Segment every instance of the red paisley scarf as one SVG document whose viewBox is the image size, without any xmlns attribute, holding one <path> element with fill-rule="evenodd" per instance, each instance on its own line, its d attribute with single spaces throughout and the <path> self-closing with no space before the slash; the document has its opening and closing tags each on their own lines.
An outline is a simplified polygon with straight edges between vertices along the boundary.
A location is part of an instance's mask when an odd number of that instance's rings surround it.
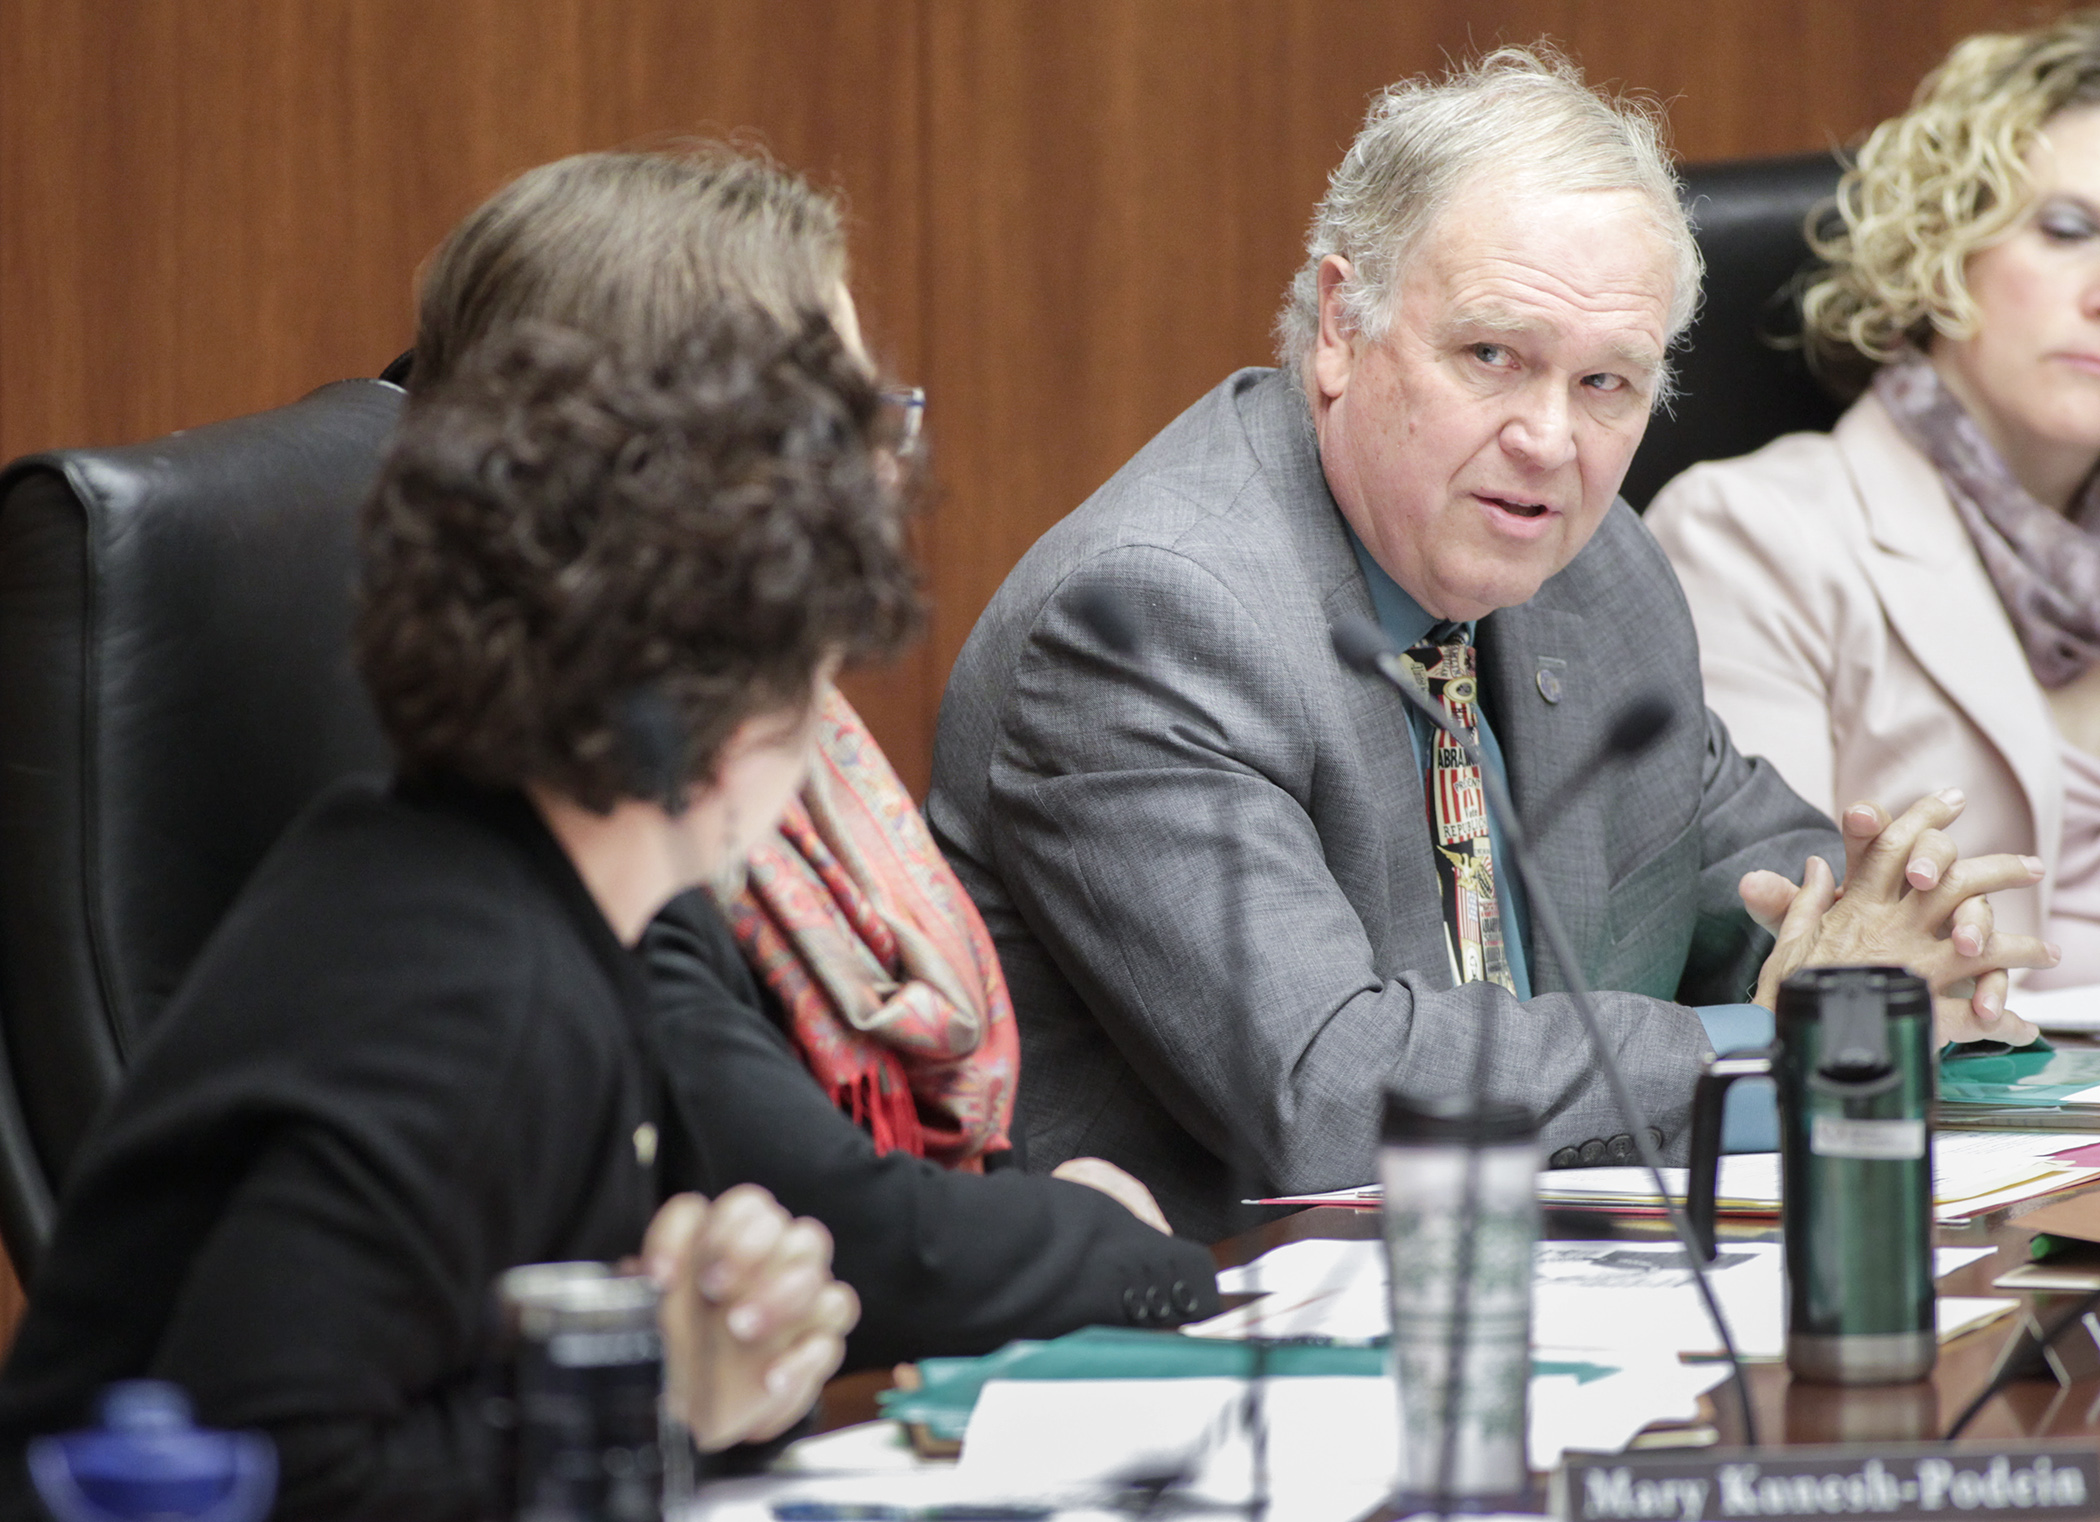
<svg viewBox="0 0 2100 1522">
<path fill-rule="evenodd" d="M 809 1069 L 839 1107 L 869 1131 L 879 1151 L 902 1150 L 963 1171 L 981 1171 L 984 1155 L 1006 1149 L 1018 1071 L 1018 1036 L 1002 971 L 982 920 L 938 850 L 912 800 L 854 709 L 833 689 L 823 698 L 811 777 L 775 832 L 752 853 L 740 891 L 717 896 L 745 959 L 785 1008 L 789 1034 Z"/>
</svg>

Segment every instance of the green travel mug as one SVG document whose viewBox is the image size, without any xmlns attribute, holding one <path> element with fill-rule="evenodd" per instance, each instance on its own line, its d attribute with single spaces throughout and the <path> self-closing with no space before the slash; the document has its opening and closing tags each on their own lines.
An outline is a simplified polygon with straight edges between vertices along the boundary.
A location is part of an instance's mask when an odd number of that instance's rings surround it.
<svg viewBox="0 0 2100 1522">
<path fill-rule="evenodd" d="M 1782 1219 L 1787 1287 L 1787 1362 L 1796 1378 L 1835 1384 L 1899 1383 L 1925 1378 L 1937 1362 L 1936 1305 L 1932 1263 L 1933 1010 L 1925 982 L 1898 967 L 1809 968 L 1788 978 L 1780 989 L 1773 1046 L 1718 1056 L 1709 1063 L 1695 1094 L 1688 1210 L 1701 1248 L 1712 1257 L 1722 1104 L 1727 1087 L 1737 1078 L 1769 1074 L 1776 1083 L 1782 1149 Z"/>
</svg>

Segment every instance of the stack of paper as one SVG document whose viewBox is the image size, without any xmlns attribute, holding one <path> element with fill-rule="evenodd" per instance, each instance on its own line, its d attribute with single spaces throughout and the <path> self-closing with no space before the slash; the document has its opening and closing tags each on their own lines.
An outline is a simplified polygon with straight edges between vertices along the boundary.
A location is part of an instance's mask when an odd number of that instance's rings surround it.
<svg viewBox="0 0 2100 1522">
<path fill-rule="evenodd" d="M 1965 1053 L 1942 1060 L 1939 1072 L 1939 1118 L 1941 1126 L 1996 1129 L 2100 1131 L 2100 1052 L 2088 1050 L 2053 1050 L 2044 1048 L 1992 1054 Z"/>
<path fill-rule="evenodd" d="M 1940 1220 L 1960 1219 L 2100 1179 L 2100 1143 L 2051 1131 L 2022 1132 L 1995 1130 L 1945 1132 L 1934 1136 L 1935 1208 Z M 1558 1208 L 1596 1208 L 1636 1214 L 1660 1214 L 1661 1204 L 1647 1170 L 1638 1166 L 1549 1170 L 1539 1175 L 1538 1194 L 1541 1202 Z M 1781 1200 L 1780 1165 L 1776 1152 L 1724 1156 L 1717 1181 L 1718 1209 L 1727 1216 L 1777 1216 Z M 1383 1192 L 1376 1184 L 1327 1194 L 1283 1197 L 1260 1203 L 1378 1208 Z M 1683 1202 L 1688 1171 L 1665 1168 L 1661 1173 L 1674 1201 Z M 2095 1110 L 2092 1123 L 2100 1126 L 2100 1110 Z"/>
<path fill-rule="evenodd" d="M 1935 1207 L 1941 1220 L 1966 1216 L 2085 1184 L 2100 1177 L 2100 1144 L 2058 1134 L 2011 1131 L 1941 1133 L 1934 1138 Z"/>
<path fill-rule="evenodd" d="M 1541 1358 L 1603 1354 L 1644 1359 L 1719 1355 L 1721 1346 L 1688 1272 L 1683 1252 L 1673 1243 L 1541 1242 L 1537 1249 L 1532 1328 L 1534 1351 Z M 1226 1292 L 1259 1291 L 1262 1298 L 1187 1329 L 1195 1335 L 1375 1339 L 1389 1334 L 1383 1246 L 1378 1241 L 1315 1241 L 1292 1242 L 1219 1279 Z M 1707 1273 L 1741 1357 L 1776 1359 L 1784 1352 L 1784 1275 L 1778 1243 L 1726 1244 Z M 1938 1328 L 1944 1339 L 2000 1316 L 2018 1305 L 2014 1300 L 1941 1296 Z M 1939 1248 L 1934 1263 L 1939 1276 L 1991 1253 L 1990 1248 Z"/>
<path fill-rule="evenodd" d="M 1552 1170 L 1539 1174 L 1537 1192 L 1540 1202 L 1559 1208 L 1597 1208 L 1636 1214 L 1661 1214 L 1662 1205 L 1647 1168 L 1616 1166 Z M 1717 1210 L 1730 1216 L 1777 1216 L 1781 1197 L 1779 1156 L 1776 1152 L 1726 1155 L 1721 1161 L 1717 1179 Z M 1660 1171 L 1672 1198 L 1681 1204 L 1686 1196 L 1688 1169 L 1667 1168 Z"/>
<path fill-rule="evenodd" d="M 2091 1144 L 2059 1133 L 1990 1131 L 1945 1133 L 1934 1137 L 1935 1211 L 1941 1220 L 1959 1219 L 2100 1179 L 2100 1167 L 2086 1154 Z M 1552 1205 L 1657 1212 L 1661 1205 L 1645 1168 L 1614 1168 L 1552 1170 L 1539 1176 L 1539 1199 Z M 1718 1182 L 1719 1208 L 1723 1214 L 1777 1216 L 1782 1196 L 1778 1153 L 1732 1155 L 1723 1159 Z M 1664 1169 L 1664 1181 L 1676 1201 L 1683 1202 L 1687 1170 Z"/>
</svg>

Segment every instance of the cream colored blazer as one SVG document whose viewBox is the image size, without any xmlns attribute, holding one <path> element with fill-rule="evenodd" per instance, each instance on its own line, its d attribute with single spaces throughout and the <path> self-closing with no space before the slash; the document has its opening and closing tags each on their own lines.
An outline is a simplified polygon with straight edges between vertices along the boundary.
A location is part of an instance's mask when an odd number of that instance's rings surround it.
<svg viewBox="0 0 2100 1522">
<path fill-rule="evenodd" d="M 1697 630 L 1708 702 L 1728 726 L 1739 750 L 1768 757 L 1796 791 L 1827 812 L 1864 798 L 1898 811 L 1922 794 L 1954 784 L 1969 800 L 1950 832 L 1965 855 L 1996 851 L 2036 854 L 2049 869 L 2040 888 L 1991 897 L 2000 929 L 2039 934 L 2060 847 L 2064 786 L 2055 725 L 2009 620 L 1937 473 L 1870 394 L 1848 410 L 1831 434 L 1790 434 L 1743 458 L 1694 466 L 1659 493 L 1644 517 L 1683 581 Z"/>
</svg>

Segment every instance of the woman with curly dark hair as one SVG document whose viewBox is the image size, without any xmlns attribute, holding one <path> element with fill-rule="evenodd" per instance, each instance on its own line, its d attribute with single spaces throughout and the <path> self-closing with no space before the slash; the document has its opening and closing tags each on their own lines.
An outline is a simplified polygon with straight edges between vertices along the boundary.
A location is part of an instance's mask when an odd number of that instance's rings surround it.
<svg viewBox="0 0 2100 1522">
<path fill-rule="evenodd" d="M 1205 1249 L 1171 1237 L 1143 1185 L 1100 1159 L 1073 1159 L 1049 1179 L 1015 1169 L 1007 1136 L 1020 1060 L 1010 1003 L 991 939 L 864 724 L 834 688 L 818 701 L 812 775 L 776 826 L 761 833 L 731 879 L 674 899 L 645 936 L 657 1037 L 682 1123 L 665 1136 L 675 1183 L 705 1192 L 753 1181 L 833 1231 L 837 1273 L 862 1296 L 863 1318 L 848 1343 L 849 1367 L 991 1350 L 1016 1337 L 1049 1337 L 1092 1323 L 1172 1325 L 1216 1310 L 1215 1272 Z M 497 324 L 541 318 L 640 343 L 716 303 L 750 301 L 787 325 L 822 310 L 857 355 L 861 349 L 838 206 L 805 182 L 762 158 L 707 146 L 690 152 L 582 154 L 528 171 L 469 216 L 434 256 L 423 279 L 411 391 L 443 383 L 456 357 Z"/>
<path fill-rule="evenodd" d="M 796 328 L 722 307 L 676 332 L 611 342 L 548 326 L 494 334 L 412 399 L 366 514 L 358 661 L 400 765 L 394 782 L 339 785 L 297 821 L 244 889 L 83 1147 L 0 1390 L 7 1490 L 21 1491 L 24 1440 L 81 1423 L 105 1381 L 148 1374 L 183 1384 L 210 1425 L 267 1431 L 279 1453 L 281 1517 L 467 1518 L 495 1514 L 496 1442 L 483 1416 L 491 1281 L 514 1264 L 643 1255 L 661 1283 L 673 1397 L 705 1447 L 778 1434 L 802 1414 L 839 1360 L 856 1301 L 828 1272 L 829 1238 L 752 1188 L 664 1203 L 659 1131 L 669 1123 L 636 941 L 663 902 L 742 855 L 793 794 L 804 771 L 818 692 L 840 660 L 885 653 L 912 627 L 917 608 L 877 393 L 824 322 Z"/>
</svg>

